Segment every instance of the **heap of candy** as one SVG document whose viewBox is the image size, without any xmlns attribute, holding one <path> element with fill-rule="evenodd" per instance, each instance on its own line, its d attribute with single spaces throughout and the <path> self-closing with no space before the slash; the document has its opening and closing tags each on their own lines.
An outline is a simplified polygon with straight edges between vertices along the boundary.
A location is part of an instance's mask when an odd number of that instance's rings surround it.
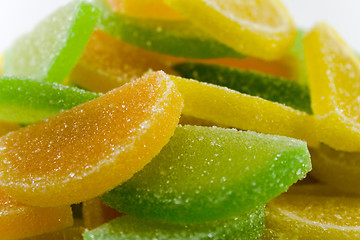
<svg viewBox="0 0 360 240">
<path fill-rule="evenodd" d="M 74 0 L 40 22 L 35 29 L 17 40 L 4 54 L 0 79 L 0 239 L 103 239 L 315 239 L 354 239 L 360 235 L 359 212 L 360 154 L 360 60 L 331 27 L 320 23 L 308 33 L 296 29 L 288 12 L 278 0 L 261 1 L 203 0 Z M 289 187 L 306 176 L 309 171 L 312 178 L 306 184 Z M 311 161 L 308 145 L 313 157 Z"/>
</svg>

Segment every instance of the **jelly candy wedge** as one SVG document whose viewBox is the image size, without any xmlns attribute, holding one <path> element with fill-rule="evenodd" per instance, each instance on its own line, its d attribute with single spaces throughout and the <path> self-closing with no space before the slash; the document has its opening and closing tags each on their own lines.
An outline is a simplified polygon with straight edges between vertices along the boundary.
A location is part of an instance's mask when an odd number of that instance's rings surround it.
<svg viewBox="0 0 360 240">
<path fill-rule="evenodd" d="M 41 82 L 16 78 L 12 77 L 0 76 L 0 120 L 5 121 L 26 124 L 30 124 L 42 120 L 58 113 L 62 110 L 69 109 L 75 106 L 101 96 L 100 94 L 85 91 L 74 87 L 70 87 L 55 83 Z"/>
<path fill-rule="evenodd" d="M 62 229 L 64 230 L 49 233 L 40 235 L 38 236 L 22 239 L 23 240 L 50 240 L 48 239 L 55 240 L 83 240 L 82 233 L 86 230 L 82 227 L 69 227 L 71 228 Z"/>
<path fill-rule="evenodd" d="M 280 239 L 297 239 L 301 240 L 314 239 L 358 239 L 360 234 L 359 220 L 360 208 L 360 202 L 358 197 L 348 197 L 308 195 L 284 194 L 271 201 L 267 205 L 266 224 L 268 228 L 274 231 L 277 235 L 283 237 Z"/>
<path fill-rule="evenodd" d="M 284 105 L 241 93 L 228 88 L 184 78 L 172 77 L 184 99 L 184 108 L 182 114 L 193 117 L 206 120 L 222 126 L 233 127 L 244 130 L 251 130 L 264 133 L 273 134 L 291 137 L 307 141 L 308 145 L 316 147 L 319 143 L 317 137 L 315 119 L 304 112 L 293 109 Z"/>
<path fill-rule="evenodd" d="M 84 225 L 86 229 L 90 230 L 95 228 L 107 222 L 116 218 L 124 215 L 124 213 L 121 213 L 110 207 L 104 204 L 100 198 L 95 198 L 84 202 L 83 205 L 82 209 Z"/>
<path fill-rule="evenodd" d="M 159 60 L 159 54 L 141 49 L 137 47 L 118 40 L 104 32 L 96 29 L 93 33 L 80 59 L 70 75 L 70 78 L 73 83 L 86 89 L 87 89 L 99 92 L 105 92 L 122 85 L 125 83 L 140 77 L 150 69 L 155 70 L 162 70 L 169 74 L 174 72 L 163 62 Z"/>
<path fill-rule="evenodd" d="M 13 131 L 18 130 L 21 126 L 15 123 L 6 122 L 2 121 L 0 121 L 0 136 L 7 134 L 9 132 Z"/>
<path fill-rule="evenodd" d="M 258 1 L 254 0 L 233 1 L 231 0 L 163 0 L 182 15 L 186 17 L 204 31 L 211 35 L 212 37 L 245 55 L 270 60 L 279 58 L 286 53 L 292 44 L 296 36 L 296 30 L 290 16 L 285 8 L 279 0 Z"/>
<path fill-rule="evenodd" d="M 24 205 L 16 202 L 10 198 L 2 191 L 0 191 L 0 233 L 1 239 L 6 240 L 17 239 L 39 235 L 45 233 L 59 230 L 72 225 L 73 221 L 72 211 L 70 206 L 66 206 L 46 208 L 33 207 Z"/>
<path fill-rule="evenodd" d="M 172 21 L 160 20 L 138 19 L 119 14 L 113 13 L 105 3 L 106 0 L 95 0 L 96 4 L 102 11 L 101 20 L 99 26 L 100 29 L 119 39 L 147 50 L 179 57 L 194 58 L 206 58 L 229 57 L 234 57 L 241 58 L 244 56 L 214 39 L 187 21 Z"/>
<path fill-rule="evenodd" d="M 308 70 L 312 107 L 314 113 L 318 118 L 318 132 L 320 141 L 337 150 L 344 151 L 360 152 L 360 121 L 359 117 L 360 111 L 360 97 L 360 87 L 359 83 L 360 75 L 360 61 L 354 53 L 330 26 L 323 23 L 313 28 L 305 37 L 304 41 L 306 65 Z"/>
<path fill-rule="evenodd" d="M 150 161 L 170 139 L 177 125 L 181 111 L 183 101 L 173 82 L 163 72 L 157 72 L 146 76 L 112 91 L 95 100 L 79 105 L 50 118 L 6 135 L 0 139 L 0 186 L 12 197 L 18 201 L 31 205 L 40 206 L 55 206 L 76 203 L 93 198 L 113 188 L 128 179 Z"/>
<path fill-rule="evenodd" d="M 144 18 L 149 19 L 149 18 L 169 20 L 181 20 L 184 18 L 173 10 L 161 0 L 107 0 L 108 3 L 113 10 L 113 11 L 137 18 Z"/>
<path fill-rule="evenodd" d="M 225 67 L 216 65 L 212 65 L 191 63 L 184 63 L 182 64 L 178 64 L 172 67 L 183 77 L 195 79 L 201 81 L 227 87 L 234 90 L 254 96 L 258 96 L 267 100 L 284 104 L 293 108 L 312 114 L 312 111 L 310 105 L 310 96 L 308 88 L 296 82 L 289 81 L 285 79 L 279 78 L 273 76 L 267 75 L 252 71 L 245 71 L 238 69 Z"/>
<path fill-rule="evenodd" d="M 144 240 L 152 239 L 165 240 L 180 240 L 191 239 L 195 240 L 210 239 L 224 240 L 231 239 L 237 240 L 244 239 L 254 240 L 259 238 L 262 235 L 264 227 L 264 206 L 260 207 L 257 207 L 251 211 L 233 218 L 198 224 L 188 224 L 186 225 L 174 224 L 158 221 L 154 221 L 128 216 L 121 217 L 111 221 L 91 231 L 85 231 L 84 236 L 85 240 L 95 239 L 110 240 L 114 239 L 121 240 L 133 239 Z"/>
<path fill-rule="evenodd" d="M 102 196 L 105 203 L 121 212 L 140 217 L 160 220 L 168 222 L 191 223 L 198 223 L 233 217 L 249 210 L 260 204 L 264 204 L 281 193 L 298 180 L 304 178 L 306 174 L 311 168 L 310 156 L 305 142 L 285 137 L 260 134 L 249 131 L 243 132 L 235 130 L 212 127 L 188 126 L 179 126 L 170 141 L 153 160 L 131 179 Z"/>
<path fill-rule="evenodd" d="M 46 18 L 35 27 L 32 31 L 18 39 L 6 52 L 4 58 L 4 74 L 20 77 L 31 78 L 35 80 L 61 83 L 68 75 L 80 56 L 98 20 L 100 13 L 93 5 L 84 0 L 74 0 Z"/>
<path fill-rule="evenodd" d="M 311 172 L 311 176 L 340 190 L 355 193 L 360 193 L 360 153 L 356 152 L 345 152 L 337 151 L 325 145 L 321 145 L 317 150 L 317 148 L 311 149 L 312 160 L 313 164 L 313 171 Z"/>
</svg>

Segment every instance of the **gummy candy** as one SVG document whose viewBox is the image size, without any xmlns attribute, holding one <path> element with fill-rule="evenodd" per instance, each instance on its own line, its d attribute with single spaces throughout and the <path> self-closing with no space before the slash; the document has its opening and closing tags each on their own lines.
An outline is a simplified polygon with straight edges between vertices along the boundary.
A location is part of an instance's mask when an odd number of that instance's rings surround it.
<svg viewBox="0 0 360 240">
<path fill-rule="evenodd" d="M 147 166 L 128 181 L 102 196 L 105 203 L 117 210 L 134 216 L 155 219 L 169 222 L 190 223 L 199 223 L 232 217 L 245 212 L 258 205 L 263 204 L 283 192 L 296 181 L 304 177 L 311 168 L 310 156 L 304 142 L 285 137 L 269 135 L 212 127 L 183 126 L 177 128 L 171 140 Z"/>
<path fill-rule="evenodd" d="M 258 96 L 271 101 L 281 103 L 296 109 L 312 114 L 312 111 L 310 105 L 310 96 L 308 88 L 298 83 L 275 77 L 258 73 L 253 71 L 243 71 L 239 69 L 223 67 L 224 66 L 189 63 L 184 63 L 182 64 L 178 64 L 173 67 L 182 77 L 195 79 L 201 81 L 227 87 L 234 90 L 254 96 Z"/>
<path fill-rule="evenodd" d="M 55 240 L 81 240 L 83 239 L 82 234 L 83 233 L 85 229 L 82 227 L 71 227 L 60 231 L 54 232 L 49 233 L 41 235 L 34 237 L 27 238 L 21 240 L 50 240 L 48 239 Z"/>
<path fill-rule="evenodd" d="M 26 127 L 0 138 L 0 157 L 4 160 L 0 162 L 0 182 L 1 188 L 18 201 L 31 205 L 40 206 L 55 206 L 76 203 L 93 198 L 113 188 L 129 178 L 151 160 L 169 140 L 178 122 L 183 102 L 181 97 L 174 84 L 163 72 L 150 74 L 110 92 L 100 98 L 77 106 L 45 120 Z"/>
<path fill-rule="evenodd" d="M 198 224 L 190 224 L 186 225 L 174 224 L 158 221 L 150 221 L 142 218 L 138 218 L 126 215 L 111 221 L 91 231 L 85 231 L 84 236 L 84 240 L 97 239 L 107 240 L 114 239 L 120 240 L 133 239 L 147 239 L 170 240 L 177 240 L 194 239 L 192 240 L 213 239 L 223 240 L 232 239 L 246 239 L 253 240 L 258 239 L 262 234 L 264 226 L 264 206 L 257 207 L 250 212 L 233 218 Z"/>
<path fill-rule="evenodd" d="M 11 48 L 6 51 L 4 58 L 4 74 L 18 77 L 31 78 L 38 81 L 45 81 L 61 83 L 68 75 L 80 56 L 98 20 L 100 13 L 98 9 L 86 1 L 80 0 L 73 0 L 67 5 L 59 9 L 41 22 L 29 33 L 16 40 Z"/>
<path fill-rule="evenodd" d="M 73 224 L 72 212 L 70 206 L 66 206 L 47 208 L 43 208 L 27 206 L 16 202 L 10 198 L 2 191 L 0 193 L 0 233 L 1 239 L 8 240 L 29 237 L 62 229 Z"/>
<path fill-rule="evenodd" d="M 70 87 L 55 83 L 33 81 L 29 79 L 20 79 L 12 77 L 0 76 L 0 120 L 5 121 L 26 124 L 31 124 L 52 116 L 63 110 L 69 109 L 80 104 L 101 96 L 100 94 L 85 91 L 74 87 Z"/>
</svg>

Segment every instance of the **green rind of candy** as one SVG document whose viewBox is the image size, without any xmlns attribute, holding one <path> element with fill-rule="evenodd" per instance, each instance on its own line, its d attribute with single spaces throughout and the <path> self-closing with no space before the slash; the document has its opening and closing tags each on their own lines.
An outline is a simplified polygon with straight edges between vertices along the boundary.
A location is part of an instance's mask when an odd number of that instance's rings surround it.
<svg viewBox="0 0 360 240">
<path fill-rule="evenodd" d="M 58 113 L 62 110 L 69 109 L 80 104 L 101 96 L 98 94 L 82 90 L 74 87 L 70 87 L 55 83 L 42 82 L 18 79 L 10 77 L 2 76 L 0 79 L 0 120 L 25 124 L 30 124 L 49 117 Z"/>
<path fill-rule="evenodd" d="M 250 210 L 256 206 L 264 204 L 288 189 L 293 183 L 304 177 L 311 168 L 310 156 L 305 142 L 286 137 L 262 134 L 249 131 L 243 132 L 232 129 L 225 129 L 213 127 L 185 126 L 179 126 L 170 141 L 154 159 L 141 171 L 134 175 L 131 179 L 102 196 L 105 203 L 121 212 L 138 217 L 186 224 L 191 223 L 198 223 L 233 217 Z"/>
<path fill-rule="evenodd" d="M 61 83 L 68 76 L 80 57 L 98 21 L 100 14 L 99 10 L 93 5 L 85 1 L 75 0 L 67 5 L 59 9 L 39 23 L 31 32 L 21 37 L 6 51 L 4 59 L 4 75 L 29 78 L 39 81 L 44 81 Z"/>
<path fill-rule="evenodd" d="M 95 0 L 96 5 L 101 9 L 103 14 L 100 23 L 99 28 L 113 36 L 121 40 L 132 44 L 147 50 L 153 51 L 178 57 L 193 58 L 198 58 L 202 59 L 226 57 L 243 58 L 244 56 L 227 46 L 220 43 L 186 21 L 171 21 L 134 19 L 130 17 L 112 12 L 103 0 Z"/>
<path fill-rule="evenodd" d="M 259 239 L 263 233 L 265 222 L 265 207 L 257 207 L 257 208 L 249 213 L 238 216 L 234 218 L 199 224 L 194 224 L 184 225 L 167 223 L 159 221 L 153 221 L 141 218 L 138 218 L 127 215 L 111 221 L 91 231 L 86 231 L 83 235 L 85 240 L 99 239 L 106 240 L 126 240 L 130 239 L 145 240 L 151 240 L 155 239 L 160 240 L 189 240 L 187 239 L 198 240 L 212 239 L 215 240 L 230 240 L 245 239 L 250 240 L 255 239 Z"/>
<path fill-rule="evenodd" d="M 195 79 L 199 81 L 205 82 L 227 87 L 240 92 L 254 96 L 258 96 L 264 99 L 284 104 L 290 107 L 312 114 L 309 89 L 305 86 L 296 82 L 286 80 L 281 78 L 252 71 L 248 71 L 216 65 L 192 63 L 182 63 L 173 66 L 173 69 L 179 73 L 182 77 Z"/>
</svg>

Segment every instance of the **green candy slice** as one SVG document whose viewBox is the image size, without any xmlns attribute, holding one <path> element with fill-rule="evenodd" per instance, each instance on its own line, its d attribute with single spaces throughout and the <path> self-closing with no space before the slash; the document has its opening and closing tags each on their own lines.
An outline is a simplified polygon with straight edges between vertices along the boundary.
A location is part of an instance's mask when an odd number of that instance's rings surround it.
<svg viewBox="0 0 360 240">
<path fill-rule="evenodd" d="M 80 104 L 101 96 L 98 94 L 82 90 L 74 87 L 70 87 L 55 83 L 41 82 L 20 79 L 3 76 L 0 79 L 0 120 L 25 124 L 30 124 L 49 117 L 58 113 L 62 110 L 69 109 Z"/>
<path fill-rule="evenodd" d="M 193 58 L 200 58 L 204 59 L 209 58 L 230 57 L 239 58 L 243 58 L 243 55 L 230 48 L 214 39 L 187 21 L 173 21 L 141 19 L 137 19 L 116 13 L 112 12 L 103 0 L 95 0 L 96 4 L 102 11 L 102 15 L 99 28 L 113 36 L 121 40 L 140 47 L 144 49 L 178 57 Z"/>
<path fill-rule="evenodd" d="M 83 235 L 85 240 L 99 239 L 106 240 L 126 240 L 130 239 L 145 240 L 151 240 L 155 239 L 160 240 L 186 240 L 190 239 L 195 240 L 211 239 L 215 240 L 244 239 L 250 240 L 255 239 L 259 239 L 263 233 L 265 221 L 264 219 L 265 215 L 265 207 L 257 207 L 257 208 L 249 213 L 238 216 L 233 218 L 200 224 L 192 224 L 184 225 L 167 223 L 159 221 L 153 221 L 134 217 L 127 215 L 111 221 L 91 231 L 86 231 Z"/>
<path fill-rule="evenodd" d="M 256 206 L 264 204 L 284 191 L 299 179 L 304 178 L 306 174 L 311 168 L 310 156 L 305 142 L 286 137 L 262 134 L 249 131 L 244 132 L 233 129 L 225 129 L 214 127 L 186 126 L 179 126 L 170 141 L 154 159 L 141 171 L 134 175 L 131 179 L 102 196 L 105 203 L 119 211 L 130 215 L 169 222 L 188 223 L 198 223 L 233 217 L 250 210 Z"/>
<path fill-rule="evenodd" d="M 215 65 L 192 63 L 182 63 L 173 66 L 173 69 L 179 73 L 182 77 L 195 79 L 199 81 L 206 82 L 222 86 L 224 86 L 237 91 L 254 96 L 258 96 L 264 99 L 284 104 L 290 107 L 312 114 L 309 90 L 307 86 L 291 81 L 277 77 L 252 71 L 247 71 L 238 69 Z"/>
<path fill-rule="evenodd" d="M 81 55 L 99 18 L 100 13 L 98 9 L 86 1 L 74 0 L 67 5 L 59 9 L 39 23 L 31 32 L 18 39 L 6 52 L 4 58 L 4 67 L 3 71 L 5 75 L 29 78 L 40 81 L 44 81 L 61 83 L 69 74 Z"/>
</svg>

